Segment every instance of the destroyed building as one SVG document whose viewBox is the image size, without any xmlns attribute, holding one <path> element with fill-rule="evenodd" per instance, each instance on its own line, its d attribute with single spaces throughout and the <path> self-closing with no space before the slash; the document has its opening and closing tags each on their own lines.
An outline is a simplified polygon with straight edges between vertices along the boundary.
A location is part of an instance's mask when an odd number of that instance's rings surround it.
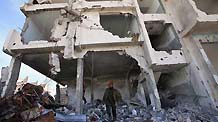
<svg viewBox="0 0 218 122">
<path fill-rule="evenodd" d="M 67 90 L 68 104 L 74 107 L 78 113 L 82 112 L 83 105 L 82 98 L 84 88 L 87 100 L 102 99 L 103 94 L 108 80 L 114 81 L 115 87 L 120 91 L 123 100 L 127 102 L 135 97 L 144 105 L 151 105 L 157 110 L 161 110 L 161 99 L 162 89 L 171 91 L 176 97 L 188 98 L 188 100 L 201 105 L 216 108 L 218 107 L 218 61 L 216 57 L 218 42 L 218 1 L 213 0 L 120 0 L 42 0 L 31 0 L 22 6 L 21 10 L 26 17 L 26 20 L 21 32 L 14 30 L 10 31 L 3 47 L 3 51 L 12 56 L 10 65 L 2 71 L 2 76 L 0 88 L 2 97 L 13 94 L 15 89 L 20 70 L 21 62 L 59 83 L 67 86 Z"/>
</svg>

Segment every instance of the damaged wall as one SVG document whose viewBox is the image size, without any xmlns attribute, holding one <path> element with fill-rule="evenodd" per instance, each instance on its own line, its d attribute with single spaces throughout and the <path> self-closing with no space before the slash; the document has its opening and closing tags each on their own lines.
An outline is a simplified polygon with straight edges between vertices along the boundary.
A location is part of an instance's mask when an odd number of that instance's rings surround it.
<svg viewBox="0 0 218 122">
<path fill-rule="evenodd" d="M 45 40 L 49 41 L 50 40 L 51 32 L 52 32 L 51 30 L 56 19 L 57 18 L 60 16 L 60 12 L 58 11 L 48 11 L 44 12 L 39 12 L 26 18 L 26 21 L 22 30 L 22 34 L 21 32 L 22 38 L 22 42 L 25 44 L 29 43 L 31 41 L 36 41 Z M 49 15 L 51 16 L 48 16 Z"/>
<path fill-rule="evenodd" d="M 215 50 L 215 44 L 213 48 L 207 44 L 200 45 L 199 42 L 193 42 L 193 34 L 203 34 L 210 27 L 217 24 L 217 15 L 208 16 L 205 12 L 212 14 L 216 9 L 206 11 L 207 7 L 203 6 L 203 1 L 183 0 L 150 0 L 96 1 L 87 1 L 83 0 L 79 1 L 51 0 L 46 1 L 36 0 L 32 0 L 29 4 L 25 4 L 21 9 L 27 18 L 26 22 L 23 28 L 21 35 L 17 32 L 11 33 L 3 50 L 14 57 L 19 54 L 23 56 L 22 62 L 36 69 L 40 72 L 52 78 L 60 83 L 68 85 L 68 92 L 69 100 L 71 105 L 75 103 L 81 107 L 81 98 L 83 86 L 80 83 L 95 79 L 94 99 L 101 99 L 105 88 L 107 80 L 114 80 L 115 87 L 119 89 L 124 100 L 128 100 L 132 97 L 137 96 L 144 104 L 150 103 L 155 108 L 160 110 L 161 105 L 157 85 L 165 87 L 177 95 L 191 96 L 199 98 L 199 103 L 203 103 L 212 104 L 216 107 L 218 95 L 216 79 L 211 68 L 213 66 L 217 71 L 217 65 L 212 52 Z M 138 88 L 131 89 L 131 83 L 134 84 L 131 72 L 135 72 Z M 88 82 L 86 98 L 90 100 L 91 84 Z M 209 67 L 207 60 L 207 55 L 212 63 Z M 213 31 L 216 32 L 215 25 Z M 147 101 L 149 96 L 150 102 Z M 206 2 L 210 5 L 212 3 Z"/>
</svg>

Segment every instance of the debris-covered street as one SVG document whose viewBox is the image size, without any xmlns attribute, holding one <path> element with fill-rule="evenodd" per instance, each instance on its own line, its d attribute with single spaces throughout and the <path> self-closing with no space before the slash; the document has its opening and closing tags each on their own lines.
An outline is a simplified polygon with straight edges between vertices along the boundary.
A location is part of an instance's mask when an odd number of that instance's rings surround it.
<svg viewBox="0 0 218 122">
<path fill-rule="evenodd" d="M 0 101 L 0 106 L 1 110 L 0 115 L 0 121 L 3 122 L 28 122 L 26 121 L 33 122 L 86 122 L 84 121 L 91 122 L 110 122 L 106 111 L 106 107 L 103 101 L 99 99 L 94 101 L 93 103 L 86 103 L 84 106 L 83 114 L 76 114 L 74 110 L 72 110 L 69 106 L 65 105 L 61 105 L 55 102 L 54 98 L 50 95 L 47 92 L 43 93 L 43 87 L 27 83 L 15 94 L 9 97 L 3 98 Z M 123 102 L 117 105 L 117 118 L 115 122 L 214 122 L 218 121 L 218 111 L 211 109 L 213 108 L 201 107 L 191 103 L 177 103 L 169 107 L 169 106 L 159 111 L 155 111 L 153 107 L 149 106 L 145 107 L 140 103 L 130 101 L 129 104 Z"/>
<path fill-rule="evenodd" d="M 205 107 L 201 107 L 192 103 L 179 103 L 174 106 L 174 107 L 162 109 L 161 111 L 154 111 L 152 106 L 144 107 L 139 104 L 135 103 L 129 104 L 130 105 L 125 104 L 117 106 L 117 118 L 116 122 L 217 122 L 218 120 L 218 111 L 210 108 Z M 94 106 L 90 105 L 86 105 L 88 106 L 87 111 L 87 117 L 88 121 L 93 122 L 91 121 L 102 122 L 108 122 L 108 118 L 106 112 L 105 106 L 100 101 L 96 101 Z"/>
</svg>

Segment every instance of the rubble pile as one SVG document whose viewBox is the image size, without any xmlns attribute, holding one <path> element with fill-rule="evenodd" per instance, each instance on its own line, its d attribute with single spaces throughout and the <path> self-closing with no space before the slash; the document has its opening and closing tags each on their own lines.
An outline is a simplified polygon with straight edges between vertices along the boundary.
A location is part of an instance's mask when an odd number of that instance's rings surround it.
<svg viewBox="0 0 218 122">
<path fill-rule="evenodd" d="M 176 105 L 175 107 L 162 109 L 161 111 L 155 111 L 151 106 L 145 107 L 136 104 L 132 104 L 130 103 L 129 105 L 125 104 L 117 106 L 117 122 L 214 122 L 218 121 L 218 111 L 208 108 L 198 106 L 190 103 L 189 105 L 188 103 L 180 104 Z M 88 121 L 93 122 L 109 122 L 106 111 L 105 105 L 102 102 L 101 104 L 92 106 L 88 105 L 87 113 L 86 113 L 88 117 Z"/>
<path fill-rule="evenodd" d="M 173 108 L 171 108 L 167 109 L 166 114 L 166 116 L 169 121 L 188 121 L 190 120 L 194 122 L 217 122 L 218 120 L 218 111 L 215 110 L 211 108 L 203 107 L 192 104 L 187 104 L 183 103 L 185 104 L 180 104 Z"/>
<path fill-rule="evenodd" d="M 69 106 L 65 105 L 61 105 L 55 101 L 51 95 L 47 92 L 44 91 L 42 86 L 38 85 L 35 85 L 28 83 L 18 90 L 18 92 L 11 96 L 5 97 L 0 99 L 0 122 L 85 122 L 86 120 L 86 115 L 82 114 L 75 114 L 75 111 L 71 110 Z"/>
<path fill-rule="evenodd" d="M 94 122 L 110 122 L 107 115 L 106 108 L 105 104 L 100 100 L 95 100 L 93 104 L 89 103 L 85 104 L 84 109 L 84 114 L 77 114 L 67 106 L 57 104 L 53 98 L 48 93 L 43 91 L 43 87 L 41 86 L 34 85 L 27 83 L 16 93 L 12 96 L 6 97 L 0 99 L 0 122 L 21 122 L 25 121 L 44 122 L 87 122 L 85 121 Z M 117 105 L 117 122 L 218 122 L 218 111 L 213 109 L 199 106 L 192 103 L 184 102 L 176 103 L 177 99 L 172 99 L 169 96 L 166 101 L 174 105 L 169 105 L 160 111 L 156 111 L 151 105 L 146 107 L 138 102 L 128 101 L 128 103 L 122 102 Z M 170 98 L 172 102 L 170 102 Z"/>
<path fill-rule="evenodd" d="M 0 99 L 0 106 L 1 110 L 0 115 L 0 121 L 16 122 L 31 121 L 42 121 L 53 122 L 54 120 L 54 114 L 52 111 L 52 110 L 45 112 L 46 109 L 51 109 L 56 108 L 61 106 L 59 105 L 57 105 L 54 100 L 52 96 L 50 96 L 47 92 L 43 93 L 43 87 L 39 85 L 35 85 L 28 83 L 27 83 L 16 93 L 14 95 L 6 97 Z"/>
</svg>

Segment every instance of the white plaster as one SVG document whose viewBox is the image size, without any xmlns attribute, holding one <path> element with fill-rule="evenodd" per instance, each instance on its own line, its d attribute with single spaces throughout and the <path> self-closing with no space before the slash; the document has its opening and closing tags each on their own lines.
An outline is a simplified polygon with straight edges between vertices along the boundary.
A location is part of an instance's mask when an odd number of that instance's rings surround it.
<svg viewBox="0 0 218 122">
<path fill-rule="evenodd" d="M 75 2 L 72 4 L 73 9 L 78 8 L 76 9 L 89 8 L 87 9 L 94 8 L 108 8 L 123 7 L 121 8 L 128 7 L 132 7 L 133 5 L 133 4 L 132 0 L 128 0 L 116 1 L 96 1 L 88 2 L 84 0 L 80 0 Z"/>
<path fill-rule="evenodd" d="M 74 46 L 76 35 L 76 31 L 78 27 L 79 22 L 70 22 L 68 26 L 68 28 L 67 33 L 65 37 L 62 37 L 62 40 L 66 40 L 65 41 L 64 57 L 65 59 L 69 59 L 76 58 L 74 55 Z"/>
<path fill-rule="evenodd" d="M 143 18 L 145 22 L 150 21 L 155 21 L 153 22 L 158 21 L 164 21 L 164 23 L 173 23 L 171 16 L 172 15 L 166 14 L 143 14 Z"/>
<path fill-rule="evenodd" d="M 171 54 L 168 53 L 164 51 L 160 51 L 159 53 L 159 51 L 155 52 L 153 56 L 152 57 L 152 64 L 161 65 L 165 65 L 169 64 L 167 65 L 174 64 L 187 64 L 186 60 L 182 51 L 180 50 L 173 50 Z M 161 60 L 162 59 L 164 60 Z"/>
<path fill-rule="evenodd" d="M 11 54 L 12 54 L 11 49 L 11 48 L 15 46 L 19 46 L 22 45 L 20 33 L 15 30 L 11 30 L 8 35 L 6 39 L 3 47 L 3 51 L 7 52 Z"/>
<path fill-rule="evenodd" d="M 57 41 L 61 40 L 62 36 L 67 33 L 67 28 L 69 20 L 68 18 L 59 17 L 59 18 L 55 20 L 54 25 L 51 31 L 52 33 L 50 39 L 53 41 Z"/>
<path fill-rule="evenodd" d="M 116 35 L 114 35 L 111 33 L 105 30 L 104 29 L 101 25 L 100 22 L 100 17 L 98 12 L 87 12 L 89 13 L 84 13 L 82 14 L 88 18 L 86 19 L 82 19 L 83 21 L 79 26 L 77 30 L 76 39 L 75 45 L 90 44 L 94 43 L 96 44 L 101 43 L 99 44 L 103 43 L 124 42 L 131 42 L 132 38 L 120 38 Z"/>
<path fill-rule="evenodd" d="M 50 55 L 49 53 L 49 64 L 51 67 L 50 71 L 51 71 L 52 74 L 56 75 L 61 71 L 60 66 L 60 62 L 58 54 L 56 54 L 52 52 L 51 53 Z"/>
<path fill-rule="evenodd" d="M 51 4 L 41 4 L 43 5 L 37 4 L 34 5 L 26 4 L 22 7 L 21 6 L 21 10 L 22 10 L 24 14 L 29 15 L 26 13 L 33 11 L 42 10 L 51 9 L 55 9 L 53 8 L 58 9 L 66 8 L 68 5 L 67 3 L 55 3 Z"/>
</svg>

